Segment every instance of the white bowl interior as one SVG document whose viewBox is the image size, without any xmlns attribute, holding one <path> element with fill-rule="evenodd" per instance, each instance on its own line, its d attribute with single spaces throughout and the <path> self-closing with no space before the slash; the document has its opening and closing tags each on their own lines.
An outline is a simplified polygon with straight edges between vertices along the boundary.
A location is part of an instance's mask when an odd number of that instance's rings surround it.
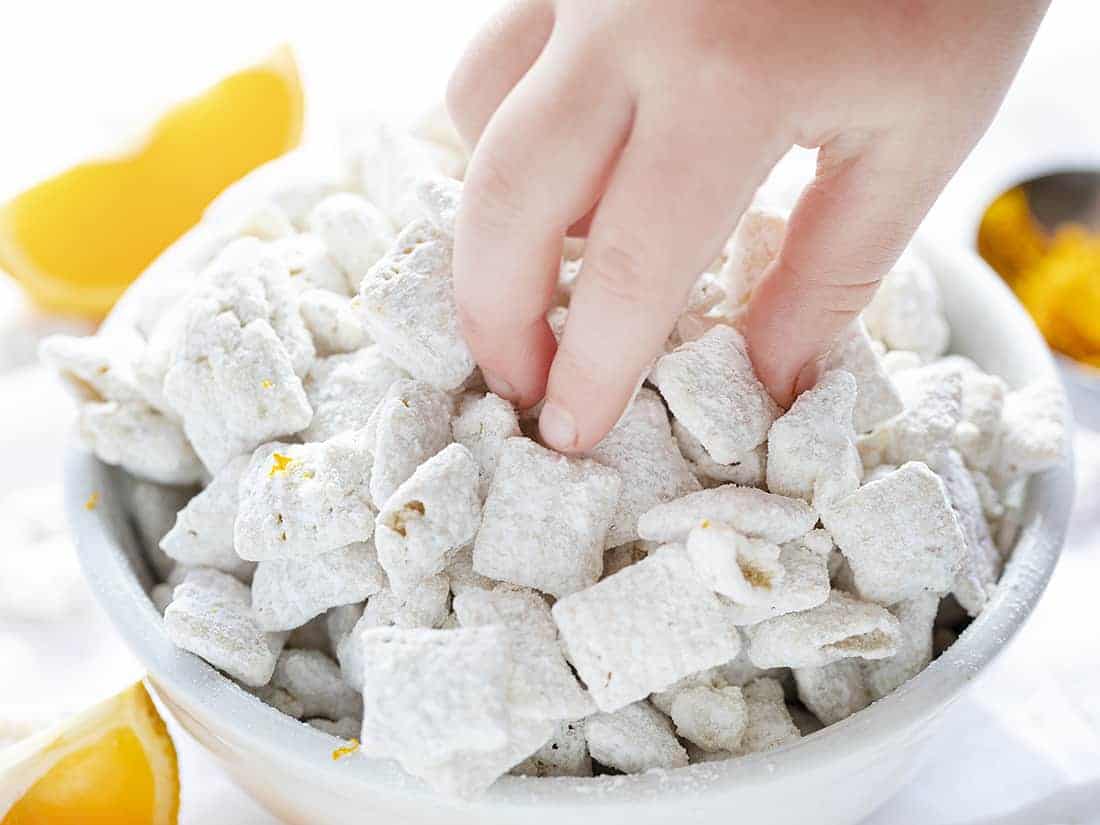
<svg viewBox="0 0 1100 825">
<path fill-rule="evenodd" d="M 363 812 L 366 798 L 372 813 L 408 811 L 410 805 L 448 815 L 461 810 L 477 821 L 506 821 L 553 808 L 560 821 L 600 816 L 604 822 L 683 817 L 713 797 L 727 807 L 764 791 L 774 795 L 776 780 L 797 775 L 803 789 L 818 787 L 823 794 L 842 772 L 858 772 L 901 747 L 917 746 L 925 729 L 1004 646 L 1033 608 L 1053 569 L 1065 533 L 1072 497 L 1072 472 L 1068 463 L 1031 480 L 1019 543 L 988 608 L 937 661 L 898 691 L 846 720 L 781 749 L 738 759 L 640 775 L 548 780 L 505 776 L 483 798 L 469 802 L 442 799 L 402 772 L 394 762 L 361 756 L 335 761 L 330 756 L 339 741 L 270 708 L 193 655 L 175 648 L 164 632 L 160 616 L 145 594 L 150 579 L 118 494 L 116 472 L 74 447 L 65 467 L 67 509 L 76 534 L 82 563 L 92 589 L 120 632 L 150 672 L 151 681 L 176 714 L 193 723 L 186 726 L 226 761 L 251 758 L 279 765 L 303 786 L 321 787 L 333 803 Z M 968 356 L 1017 386 L 1039 378 L 1058 378 L 1042 338 L 1005 286 L 975 255 L 918 242 L 917 249 L 938 275 L 953 332 L 952 351 Z M 852 821 L 886 799 L 902 778 L 899 774 L 888 789 L 865 791 L 847 819 L 842 815 L 828 821 Z M 91 491 L 100 492 L 100 507 L 88 512 L 83 505 Z M 210 240 L 191 233 L 189 242 L 200 248 Z M 160 266 L 156 277 L 170 277 L 170 267 Z M 902 773 L 915 758 L 901 756 Z M 186 260 L 186 250 L 175 250 L 176 260 Z M 132 302 L 123 303 L 123 316 Z"/>
</svg>

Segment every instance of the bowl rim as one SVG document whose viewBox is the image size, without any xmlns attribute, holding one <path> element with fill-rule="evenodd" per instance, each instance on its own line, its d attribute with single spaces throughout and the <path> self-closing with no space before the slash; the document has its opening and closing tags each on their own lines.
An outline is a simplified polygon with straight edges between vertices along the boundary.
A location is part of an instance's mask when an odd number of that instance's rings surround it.
<svg viewBox="0 0 1100 825">
<path fill-rule="evenodd" d="M 709 793 L 728 793 L 773 783 L 782 772 L 812 772 L 841 752 L 873 751 L 942 713 L 1001 651 L 1033 610 L 1053 571 L 1067 530 L 1073 495 L 1072 456 L 1067 432 L 1066 460 L 1059 466 L 1032 478 L 1017 544 L 989 605 L 948 650 L 899 689 L 849 718 L 781 748 L 736 759 L 628 776 L 553 779 L 505 776 L 478 799 L 465 802 L 442 797 L 407 775 L 392 760 L 364 757 L 334 761 L 330 755 L 340 741 L 269 707 L 195 655 L 180 650 L 170 641 L 127 553 L 126 514 L 118 496 L 103 496 L 94 511 L 85 507 L 90 492 L 111 489 L 117 473 L 72 443 L 67 451 L 64 477 L 65 505 L 84 573 L 95 596 L 125 641 L 149 672 L 152 684 L 176 702 L 200 708 L 225 726 L 225 737 L 278 761 L 289 770 L 354 794 L 389 795 L 430 805 L 454 805 L 470 811 L 482 806 L 572 805 L 592 810 L 601 805 L 652 804 L 656 799 L 682 805 Z M 1033 378 L 1059 379 L 1053 359 L 1031 321 L 1000 280 L 976 254 L 965 249 L 945 249 L 922 237 L 914 245 L 946 287 L 945 271 L 958 281 L 973 279 L 997 317 L 1012 317 L 1016 348 L 1025 347 Z M 184 236 L 198 244 L 201 231 Z"/>
</svg>

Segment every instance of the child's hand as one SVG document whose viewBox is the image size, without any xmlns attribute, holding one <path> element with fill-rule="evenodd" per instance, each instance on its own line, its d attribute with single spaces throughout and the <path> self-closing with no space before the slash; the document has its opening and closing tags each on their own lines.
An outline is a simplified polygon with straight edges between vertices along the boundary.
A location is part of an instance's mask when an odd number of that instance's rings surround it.
<svg viewBox="0 0 1100 825">
<path fill-rule="evenodd" d="M 492 391 L 526 407 L 547 396 L 539 426 L 548 445 L 573 452 L 590 448 L 614 425 L 642 373 L 661 349 L 698 274 L 716 257 L 759 183 L 791 144 L 821 148 L 817 180 L 803 195 L 792 215 L 785 244 L 749 306 L 746 333 L 755 366 L 769 391 L 783 404 L 815 379 L 817 360 L 843 326 L 864 307 L 939 192 L 988 124 L 1030 41 L 1048 0 L 927 0 L 901 3 L 855 0 L 524 0 L 511 5 L 472 45 L 452 78 L 447 102 L 458 129 L 474 150 L 457 225 L 454 262 L 456 294 L 464 331 Z M 582 271 L 559 348 L 544 318 L 556 281 L 564 234 L 592 212 Z"/>
</svg>

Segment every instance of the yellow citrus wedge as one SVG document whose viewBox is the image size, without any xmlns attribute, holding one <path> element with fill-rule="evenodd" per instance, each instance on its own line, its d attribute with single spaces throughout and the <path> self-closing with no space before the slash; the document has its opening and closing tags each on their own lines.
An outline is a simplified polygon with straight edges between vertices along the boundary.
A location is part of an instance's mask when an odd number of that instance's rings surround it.
<svg viewBox="0 0 1100 825">
<path fill-rule="evenodd" d="M 139 683 L 55 727 L 0 750 L 0 825 L 163 825 L 176 824 L 179 805 L 178 767 L 175 749 L 164 724 L 143 685 Z"/>
<path fill-rule="evenodd" d="M 204 209 L 217 194 L 249 171 L 297 146 L 301 135 L 304 103 L 298 71 L 290 48 L 282 47 L 261 63 L 231 75 L 196 98 L 180 104 L 163 116 L 139 145 L 119 155 L 78 165 L 20 194 L 0 208 L 0 266 L 22 283 L 34 301 L 47 310 L 99 318 L 160 252 L 199 220 Z"/>
</svg>

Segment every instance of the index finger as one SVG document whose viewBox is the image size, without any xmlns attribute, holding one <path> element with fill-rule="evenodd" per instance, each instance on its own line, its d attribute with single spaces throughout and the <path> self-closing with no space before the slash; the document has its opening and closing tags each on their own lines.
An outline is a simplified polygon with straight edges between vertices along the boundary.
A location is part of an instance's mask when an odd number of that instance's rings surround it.
<svg viewBox="0 0 1100 825">
<path fill-rule="evenodd" d="M 566 60 L 540 59 L 493 116 L 471 160 L 456 223 L 454 255 L 455 296 L 463 332 L 491 391 L 521 406 L 531 406 L 541 398 L 555 343 L 545 319 L 555 285 L 566 227 L 590 208 L 630 122 L 630 96 L 610 83 L 592 84 L 583 67 Z"/>
<path fill-rule="evenodd" d="M 639 112 L 635 129 L 616 166 L 595 217 L 561 343 L 551 369 L 540 424 L 543 439 L 558 450 L 578 452 L 590 449 L 614 426 L 649 366 L 662 349 L 696 278 L 715 257 L 755 189 L 780 153 L 780 148 L 748 131 L 753 127 L 691 120 L 689 116 Z M 737 147 L 729 153 L 713 151 L 716 144 Z"/>
</svg>

